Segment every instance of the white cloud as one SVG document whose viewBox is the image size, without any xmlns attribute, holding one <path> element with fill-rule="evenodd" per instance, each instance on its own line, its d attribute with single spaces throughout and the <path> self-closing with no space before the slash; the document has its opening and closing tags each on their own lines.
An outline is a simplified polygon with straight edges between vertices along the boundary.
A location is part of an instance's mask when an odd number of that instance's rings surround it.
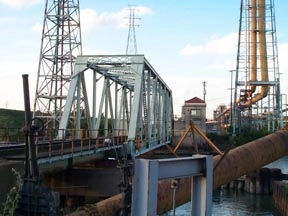
<svg viewBox="0 0 288 216">
<path fill-rule="evenodd" d="M 192 46 L 190 43 L 188 44 L 181 50 L 180 54 L 186 56 L 192 56 L 200 54 L 203 54 L 204 52 L 204 48 L 205 50 L 204 46 Z"/>
<path fill-rule="evenodd" d="M 40 32 L 42 31 L 43 26 L 44 25 L 38 22 L 36 23 L 32 26 L 32 30 L 39 33 Z"/>
<path fill-rule="evenodd" d="M 191 62 L 195 67 L 196 65 L 201 68 L 205 68 L 208 70 L 214 70 L 214 69 L 222 71 L 227 71 L 236 67 L 237 44 L 238 38 L 238 33 L 230 33 L 222 37 L 218 37 L 214 36 L 210 39 L 212 40 L 207 41 L 203 44 L 193 45 L 189 43 L 180 51 L 180 55 L 191 58 Z"/>
<path fill-rule="evenodd" d="M 10 16 L 6 16 L 4 17 L 0 17 L 0 25 L 7 25 L 12 23 L 11 20 L 12 18 L 14 21 L 15 18 Z"/>
<path fill-rule="evenodd" d="M 217 37 L 212 39 L 213 40 L 208 41 L 204 44 L 200 45 L 191 45 L 189 42 L 180 52 L 180 54 L 184 56 L 188 56 L 209 55 L 220 55 L 235 54 L 236 52 L 237 47 L 238 35 L 237 33 L 232 33 L 220 38 Z"/>
<path fill-rule="evenodd" d="M 132 8 L 136 9 L 135 10 L 135 15 L 147 15 L 152 14 L 152 10 L 150 8 L 143 6 L 136 6 Z"/>
<path fill-rule="evenodd" d="M 231 53 L 235 54 L 237 49 L 238 33 L 231 33 L 221 38 L 217 38 L 206 43 L 205 51 L 209 54 L 217 54 L 222 55 L 231 54 Z"/>
<path fill-rule="evenodd" d="M 28 8 L 35 5 L 43 2 L 43 0 L 0 0 L 0 4 L 6 5 L 12 8 L 18 8 L 16 9 L 23 8 Z"/>
<path fill-rule="evenodd" d="M 81 31 L 86 32 L 96 28 L 110 27 L 115 28 L 121 28 L 128 27 L 129 19 L 129 8 L 125 8 L 119 11 L 115 12 L 110 12 L 98 13 L 93 9 L 88 8 L 86 9 L 81 10 L 80 14 L 81 18 Z M 139 6 L 135 8 L 135 18 L 141 18 L 137 16 L 139 15 L 147 15 L 152 13 L 151 9 L 147 7 Z"/>
</svg>

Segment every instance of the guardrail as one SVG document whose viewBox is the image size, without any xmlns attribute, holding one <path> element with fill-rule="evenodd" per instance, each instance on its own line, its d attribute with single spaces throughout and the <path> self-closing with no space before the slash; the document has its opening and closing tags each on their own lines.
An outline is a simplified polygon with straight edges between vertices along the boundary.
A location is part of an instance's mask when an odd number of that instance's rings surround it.
<svg viewBox="0 0 288 216">
<path fill-rule="evenodd" d="M 43 158 L 60 157 L 60 158 L 77 153 L 77 155 L 84 155 L 88 152 L 96 152 L 103 151 L 111 149 L 120 148 L 127 140 L 127 136 L 123 135 L 115 136 L 100 136 L 96 138 L 90 138 L 88 135 L 92 132 L 87 130 L 81 130 L 81 138 L 76 139 L 74 135 L 76 133 L 75 130 L 66 130 L 66 138 L 60 139 L 54 139 L 55 134 L 51 129 L 41 134 L 34 136 L 36 153 L 38 159 Z M 23 132 L 19 130 L 19 137 L 17 142 L 8 140 L 4 141 L 0 145 L 0 157 L 11 159 L 25 159 L 25 148 L 26 146 L 24 141 L 25 139 Z M 20 139 L 21 136 L 20 133 L 22 133 L 22 139 Z"/>
</svg>

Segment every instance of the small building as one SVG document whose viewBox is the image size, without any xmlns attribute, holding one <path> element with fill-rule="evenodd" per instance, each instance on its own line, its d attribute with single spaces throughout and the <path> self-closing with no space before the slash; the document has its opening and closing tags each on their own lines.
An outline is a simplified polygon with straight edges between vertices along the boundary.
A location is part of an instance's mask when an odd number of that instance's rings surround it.
<svg viewBox="0 0 288 216">
<path fill-rule="evenodd" d="M 205 101 L 197 97 L 194 97 L 190 99 L 185 101 L 184 100 L 184 105 L 182 106 L 182 110 L 181 117 L 177 122 L 176 120 L 175 125 L 174 125 L 176 129 L 174 133 L 177 136 L 181 137 L 186 129 L 190 126 L 190 120 L 192 120 L 197 127 L 204 133 L 206 134 L 206 105 Z M 187 136 L 187 138 L 183 143 L 184 146 L 190 146 L 193 144 L 192 141 L 192 136 L 190 132 Z M 201 145 L 204 141 L 196 131 L 195 134 L 196 142 Z"/>
<path fill-rule="evenodd" d="M 198 128 L 200 128 L 205 134 L 206 132 L 206 102 L 203 100 L 197 97 L 194 97 L 189 100 L 185 101 L 184 105 L 182 107 L 182 119 L 184 119 L 186 127 L 187 126 L 189 126 L 190 122 L 190 118 Z"/>
</svg>

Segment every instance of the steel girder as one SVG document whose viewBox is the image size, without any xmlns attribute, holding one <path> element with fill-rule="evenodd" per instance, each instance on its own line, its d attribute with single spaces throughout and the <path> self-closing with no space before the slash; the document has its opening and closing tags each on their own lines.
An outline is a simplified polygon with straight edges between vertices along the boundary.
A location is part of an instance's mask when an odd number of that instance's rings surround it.
<svg viewBox="0 0 288 216">
<path fill-rule="evenodd" d="M 89 135 L 94 138 L 101 136 L 110 137 L 110 136 L 127 135 L 127 150 L 134 156 L 141 154 L 163 145 L 171 143 L 172 131 L 173 111 L 172 92 L 143 55 L 91 55 L 87 56 L 78 56 L 74 68 L 74 72 L 68 93 L 67 100 L 59 127 L 58 137 L 65 139 L 69 116 L 71 113 L 72 107 L 76 107 L 76 118 L 78 123 L 76 129 L 75 137 L 80 137 L 81 126 L 80 128 L 82 109 L 91 110 L 90 116 L 86 116 L 88 123 Z M 87 95 L 85 102 L 85 107 L 80 107 L 81 95 Z M 88 104 L 88 98 L 92 102 Z M 89 86 L 91 89 L 88 93 Z M 83 89 L 83 83 L 85 84 Z"/>
</svg>

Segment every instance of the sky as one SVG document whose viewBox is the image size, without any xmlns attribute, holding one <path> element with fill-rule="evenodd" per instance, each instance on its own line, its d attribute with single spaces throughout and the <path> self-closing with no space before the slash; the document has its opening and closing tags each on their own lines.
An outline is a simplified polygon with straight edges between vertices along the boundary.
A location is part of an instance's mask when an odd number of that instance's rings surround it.
<svg viewBox="0 0 288 216">
<path fill-rule="evenodd" d="M 221 104 L 229 105 L 231 92 L 231 75 L 230 70 L 235 70 L 236 66 L 237 48 L 240 11 L 240 0 L 222 0 L 218 1 L 206 0 L 197 1 L 189 0 L 176 1 L 172 0 L 105 0 L 80 0 L 80 10 L 83 54 L 125 54 L 128 34 L 129 5 L 137 8 L 136 15 L 137 19 L 135 29 L 138 54 L 144 54 L 149 62 L 173 92 L 174 115 L 181 116 L 181 106 L 184 105 L 184 101 L 196 97 L 203 99 L 203 82 L 206 82 L 206 89 L 207 117 L 211 118 L 215 109 Z M 31 105 L 34 98 L 41 41 L 41 32 L 44 18 L 45 0 L 0 0 L 0 27 L 1 31 L 0 38 L 0 108 L 24 110 L 22 74 L 29 74 L 30 94 Z M 288 88 L 288 29 L 286 25 L 288 17 L 287 13 L 288 5 L 288 0 L 275 0 L 275 7 L 279 65 L 281 76 L 281 94 L 287 94 Z"/>
</svg>

